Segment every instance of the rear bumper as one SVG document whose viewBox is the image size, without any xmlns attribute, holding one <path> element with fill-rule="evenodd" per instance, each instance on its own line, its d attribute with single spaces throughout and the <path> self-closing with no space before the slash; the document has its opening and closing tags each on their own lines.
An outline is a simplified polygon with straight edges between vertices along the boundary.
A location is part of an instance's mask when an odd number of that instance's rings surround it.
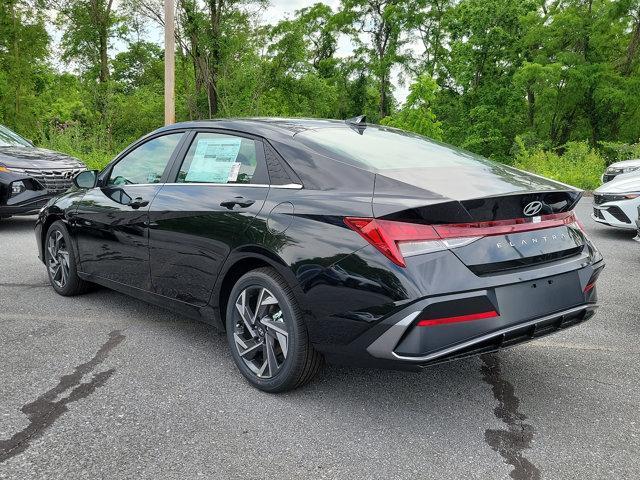
<svg viewBox="0 0 640 480">
<path fill-rule="evenodd" d="M 415 319 L 417 313 L 411 315 L 396 324 L 377 340 L 368 347 L 367 351 L 376 358 L 414 363 L 424 366 L 494 351 L 512 346 L 551 334 L 586 321 L 594 315 L 597 305 L 593 304 L 586 304 L 505 327 L 437 350 L 425 355 L 411 356 L 398 352 L 390 345 L 399 345 L 407 330 Z"/>
<path fill-rule="evenodd" d="M 388 316 L 342 349 L 324 352 L 329 361 L 387 368 L 416 370 L 429 365 L 509 347 L 551 334 L 586 321 L 593 316 L 597 308 L 596 288 L 586 288 L 604 266 L 603 261 L 582 268 L 550 276 L 478 290 L 422 298 Z M 420 320 L 448 317 L 460 318 L 475 312 L 491 311 L 496 314 L 492 317 L 423 326 L 419 325 Z"/>
</svg>

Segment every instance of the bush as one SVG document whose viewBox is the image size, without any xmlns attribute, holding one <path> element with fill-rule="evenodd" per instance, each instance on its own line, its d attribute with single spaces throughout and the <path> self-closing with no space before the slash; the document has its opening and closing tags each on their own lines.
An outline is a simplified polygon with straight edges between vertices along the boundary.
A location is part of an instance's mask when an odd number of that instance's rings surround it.
<svg viewBox="0 0 640 480">
<path fill-rule="evenodd" d="M 616 142 L 600 142 L 599 145 L 600 150 L 608 165 L 620 161 L 640 158 L 640 143 L 631 144 Z"/>
<path fill-rule="evenodd" d="M 604 158 L 597 150 L 593 149 L 585 142 L 571 142 L 566 145 L 564 153 L 560 155 L 553 151 L 537 150 L 530 152 L 526 149 L 520 139 L 516 139 L 518 146 L 515 162 L 517 168 L 539 174 L 582 189 L 592 190 L 600 186 L 600 178 L 606 166 L 606 162 Z"/>
<path fill-rule="evenodd" d="M 47 134 L 42 136 L 43 139 L 38 146 L 62 152 L 77 158 L 84 162 L 89 169 L 96 169 L 100 170 L 110 161 L 114 158 L 117 153 L 123 149 L 126 145 L 122 145 L 114 146 L 112 142 L 104 135 L 88 135 L 77 125 L 52 128 Z"/>
</svg>

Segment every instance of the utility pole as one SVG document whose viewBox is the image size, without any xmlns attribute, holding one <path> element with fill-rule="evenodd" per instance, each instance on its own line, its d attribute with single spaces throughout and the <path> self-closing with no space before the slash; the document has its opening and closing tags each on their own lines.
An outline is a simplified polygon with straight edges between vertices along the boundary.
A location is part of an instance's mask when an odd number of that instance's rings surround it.
<svg viewBox="0 0 640 480">
<path fill-rule="evenodd" d="M 175 7 L 174 0 L 164 0 L 165 36 L 165 80 L 164 84 L 165 106 L 165 125 L 169 125 L 175 123 L 175 36 L 174 32 L 175 26 L 175 17 L 174 19 Z"/>
</svg>

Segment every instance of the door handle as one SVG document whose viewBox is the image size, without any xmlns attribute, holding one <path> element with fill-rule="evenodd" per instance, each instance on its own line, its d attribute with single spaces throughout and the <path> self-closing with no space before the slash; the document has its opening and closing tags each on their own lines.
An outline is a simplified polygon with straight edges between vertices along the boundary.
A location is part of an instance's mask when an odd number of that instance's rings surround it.
<svg viewBox="0 0 640 480">
<path fill-rule="evenodd" d="M 138 197 L 129 203 L 130 207 L 134 209 L 138 209 L 142 207 L 145 207 L 149 205 L 148 201 L 142 199 L 142 197 Z"/>
<path fill-rule="evenodd" d="M 221 202 L 220 206 L 230 209 L 233 209 L 235 205 L 237 205 L 242 208 L 246 208 L 254 204 L 256 200 L 249 199 L 239 196 L 232 199 Z"/>
</svg>

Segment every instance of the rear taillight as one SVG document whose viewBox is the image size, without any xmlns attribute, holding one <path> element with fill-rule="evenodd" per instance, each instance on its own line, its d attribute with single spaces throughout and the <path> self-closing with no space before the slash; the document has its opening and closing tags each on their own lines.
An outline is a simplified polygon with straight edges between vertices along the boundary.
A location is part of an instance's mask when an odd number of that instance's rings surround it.
<svg viewBox="0 0 640 480">
<path fill-rule="evenodd" d="M 596 283 L 600 274 L 602 270 L 602 268 L 600 268 L 593 273 L 584 289 L 584 293 L 586 294 L 590 292 L 596 285 Z"/>
<path fill-rule="evenodd" d="M 404 257 L 457 248 L 467 245 L 483 237 L 523 232 L 574 224 L 579 228 L 574 212 L 566 212 L 535 217 L 494 221 L 451 224 L 425 225 L 371 218 L 349 217 L 344 218 L 345 224 L 358 233 L 398 266 L 405 267 Z"/>
</svg>

